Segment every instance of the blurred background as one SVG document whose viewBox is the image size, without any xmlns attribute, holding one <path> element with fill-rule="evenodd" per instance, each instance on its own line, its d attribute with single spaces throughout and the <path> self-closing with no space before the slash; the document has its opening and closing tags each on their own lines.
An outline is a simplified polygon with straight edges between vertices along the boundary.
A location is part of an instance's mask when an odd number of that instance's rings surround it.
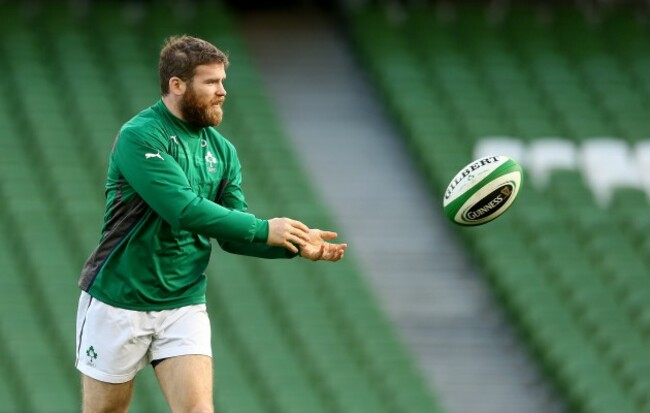
<svg viewBox="0 0 650 413">
<path fill-rule="evenodd" d="M 165 36 L 184 33 L 203 37 L 229 53 L 228 96 L 221 132 L 238 147 L 244 170 L 244 188 L 251 211 L 260 217 L 291 216 L 315 227 L 337 230 L 349 247 L 345 260 L 335 264 L 261 260 L 229 255 L 215 249 L 209 269 L 208 305 L 213 325 L 216 412 L 224 413 L 617 413 L 650 412 L 650 218 L 647 195 L 650 190 L 650 47 L 648 1 L 363 1 L 0 1 L 0 200 L 0 395 L 0 413 L 63 413 L 79 411 L 79 378 L 74 366 L 77 281 L 82 264 L 98 242 L 104 207 L 104 180 L 110 148 L 120 125 L 158 99 L 157 56 Z M 478 156 L 497 153 L 511 156 L 524 166 L 526 182 L 513 208 L 495 222 L 476 228 L 455 227 L 442 215 L 442 194 L 455 172 Z M 150 367 L 138 375 L 132 413 L 169 411 Z"/>
</svg>

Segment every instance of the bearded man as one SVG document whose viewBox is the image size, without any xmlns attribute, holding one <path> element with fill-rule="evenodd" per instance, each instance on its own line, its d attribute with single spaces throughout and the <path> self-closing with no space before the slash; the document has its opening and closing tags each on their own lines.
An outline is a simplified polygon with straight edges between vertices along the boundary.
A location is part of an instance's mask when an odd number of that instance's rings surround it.
<svg viewBox="0 0 650 413">
<path fill-rule="evenodd" d="M 138 371 L 151 363 L 172 412 L 213 412 L 211 342 L 210 323 L 205 304 L 206 277 L 204 273 L 211 253 L 211 239 L 216 239 L 224 251 L 261 258 L 292 258 L 299 255 L 310 260 L 336 261 L 342 258 L 347 245 L 327 242 L 336 237 L 336 233 L 309 228 L 300 221 L 287 218 L 261 219 L 249 213 L 241 186 L 241 167 L 235 147 L 215 129 L 221 122 L 226 95 L 225 84 L 228 56 L 208 41 L 189 36 L 167 38 L 160 54 L 159 69 L 162 98 L 124 124 L 118 134 L 110 156 L 106 187 L 107 202 L 100 242 L 83 267 L 79 283 L 81 290 L 77 316 L 77 369 L 82 373 L 83 413 L 127 412 L 134 390 L 134 380 Z"/>
</svg>

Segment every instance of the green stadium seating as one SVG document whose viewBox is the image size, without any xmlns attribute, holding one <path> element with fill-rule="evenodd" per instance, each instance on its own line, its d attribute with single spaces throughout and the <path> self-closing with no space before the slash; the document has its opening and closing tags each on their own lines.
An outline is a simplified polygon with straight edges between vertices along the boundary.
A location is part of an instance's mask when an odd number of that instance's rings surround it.
<svg viewBox="0 0 650 413">
<path fill-rule="evenodd" d="M 13 316 L 0 319 L 0 369 L 6 373 L 0 380 L 0 412 L 60 413 L 79 409 L 79 378 L 74 366 L 74 324 L 78 292 L 76 282 L 81 266 L 99 239 L 104 202 L 103 185 L 109 152 L 120 124 L 158 99 L 157 60 L 164 37 L 185 33 L 203 36 L 230 53 L 228 112 L 220 131 L 236 144 L 244 167 L 244 187 L 251 210 L 262 217 L 289 215 L 319 227 L 331 227 L 327 211 L 304 174 L 270 102 L 233 17 L 222 5 L 197 4 L 193 13 L 170 2 L 154 2 L 131 8 L 108 2 L 92 3 L 87 14 L 48 2 L 36 6 L 31 14 L 18 4 L 3 4 L 0 16 L 0 91 L 5 98 L 0 103 L 0 193 L 5 201 L 0 207 L 0 226 L 7 235 L 1 243 L 0 258 L 4 271 L 0 308 Z M 334 266 L 322 266 L 304 261 L 258 260 L 216 252 L 209 268 L 208 306 L 211 310 L 214 344 L 216 410 L 227 413 L 286 412 L 438 412 L 437 402 L 379 308 L 351 256 Z M 131 411 L 138 413 L 168 410 L 151 368 L 139 373 Z M 406 99 L 400 104 L 412 109 L 412 102 Z M 443 118 L 437 128 L 446 130 Z M 431 106 L 423 118 L 437 109 Z"/>
<path fill-rule="evenodd" d="M 405 21 L 393 20 L 380 9 L 360 11 L 351 22 L 351 33 L 360 53 L 374 77 L 423 171 L 430 178 L 433 194 L 442 191 L 455 171 L 470 160 L 472 144 L 485 136 L 516 136 L 526 142 L 549 136 L 563 136 L 579 144 L 595 136 L 618 136 L 632 143 L 648 135 L 644 103 L 650 98 L 647 77 L 640 79 L 650 65 L 644 57 L 648 44 L 645 28 L 632 18 L 630 10 L 604 12 L 601 24 L 591 24 L 573 6 L 548 6 L 546 18 L 531 6 L 520 4 L 505 8 L 502 20 L 489 21 L 487 8 L 474 4 L 457 4 L 452 18 L 442 18 L 437 9 L 426 7 L 407 8 Z M 543 189 L 528 180 L 512 210 L 499 220 L 482 227 L 458 230 L 475 256 L 498 297 L 515 320 L 545 370 L 562 391 L 572 412 L 650 412 L 648 385 L 650 381 L 648 342 L 650 279 L 647 196 L 637 189 L 616 189 L 608 207 L 601 206 L 579 171 L 554 170 Z M 429 99 L 437 103 L 429 107 L 431 124 L 444 117 L 449 124 L 445 130 L 456 135 L 443 142 L 426 129 L 415 104 L 402 104 L 401 82 L 391 82 L 392 72 L 383 64 L 392 47 L 400 57 L 400 66 L 407 65 L 411 75 L 404 88 L 421 90 L 416 101 Z M 383 42 L 373 43 L 380 35 Z"/>
<path fill-rule="evenodd" d="M 363 411 L 369 408 L 375 411 L 389 409 L 425 411 L 433 408 L 419 379 L 409 370 L 395 368 L 408 362 L 393 337 L 385 334 L 387 322 L 375 312 L 376 304 L 364 292 L 367 288 L 354 274 L 356 270 L 344 262 L 338 267 L 312 267 L 309 263 L 279 262 L 271 266 L 260 261 L 250 262 L 252 278 L 257 287 L 266 292 L 270 314 L 286 333 L 286 338 L 307 363 L 301 363 L 305 370 L 302 374 L 313 377 L 318 384 L 314 390 L 321 400 L 331 400 L 323 407 L 341 411 Z M 329 227 L 325 212 L 318 202 L 304 175 L 294 173 L 299 167 L 283 139 L 271 110 L 261 93 L 260 81 L 252 70 L 243 67 L 241 72 L 233 71 L 231 88 L 247 87 L 247 93 L 233 95 L 234 104 L 229 113 L 234 120 L 252 117 L 260 122 L 246 122 L 247 140 L 238 145 L 240 156 L 250 162 L 251 167 L 244 166 L 244 188 L 252 188 L 249 204 L 254 210 L 265 214 L 286 213 L 322 227 Z M 278 156 L 285 159 L 284 168 L 277 165 Z M 404 383 L 411 383 L 408 393 L 404 389 Z M 267 208 L 258 211 L 260 203 Z M 294 408 L 301 411 L 301 402 Z M 300 265 L 301 271 L 291 270 Z"/>
<path fill-rule="evenodd" d="M 328 214 L 293 154 L 233 18 L 223 6 L 205 5 L 182 13 L 169 1 L 142 5 L 143 21 L 132 20 L 116 4 L 97 2 L 83 18 L 64 7 L 47 4 L 30 16 L 17 4 L 3 4 L 0 16 L 0 92 L 7 98 L 0 101 L 0 185 L 0 227 L 7 234 L 0 249 L 4 272 L 0 307 L 13 316 L 0 319 L 0 370 L 11 373 L 0 379 L 0 411 L 60 412 L 78 409 L 78 377 L 73 368 L 75 285 L 80 266 L 97 241 L 104 201 L 102 188 L 108 153 L 120 124 L 155 100 L 159 93 L 156 77 L 157 54 L 164 36 L 183 33 L 200 35 L 230 51 L 228 114 L 220 130 L 236 144 L 244 165 L 244 186 L 251 210 L 261 216 L 290 215 L 324 228 L 330 225 Z M 632 143 L 649 136 L 646 112 L 650 91 L 647 29 L 627 9 L 603 11 L 601 23 L 591 24 L 573 7 L 551 7 L 547 23 L 528 5 L 512 5 L 500 21 L 490 22 L 482 6 L 461 5 L 452 20 L 442 19 L 433 7 L 406 9 L 405 22 L 388 19 L 381 8 L 366 8 L 351 17 L 350 32 L 369 73 L 435 193 L 445 188 L 454 173 L 471 159 L 473 146 L 484 136 L 518 136 L 526 143 L 545 136 L 564 136 L 578 144 L 594 136 L 618 136 Z M 493 224 L 458 232 L 483 269 L 493 289 L 520 329 L 540 363 L 564 395 L 572 412 L 650 412 L 650 254 L 648 198 L 641 190 L 617 189 L 608 208 L 599 204 L 577 171 L 556 171 L 543 189 L 527 183 L 513 209 Z M 258 261 L 216 252 L 208 272 L 215 355 L 215 401 L 217 410 L 229 413 L 282 412 L 433 412 L 441 410 L 386 321 L 351 259 L 334 266 L 315 266 L 305 262 Z M 164 411 L 165 404 L 151 369 L 139 376 L 133 412 Z"/>
</svg>

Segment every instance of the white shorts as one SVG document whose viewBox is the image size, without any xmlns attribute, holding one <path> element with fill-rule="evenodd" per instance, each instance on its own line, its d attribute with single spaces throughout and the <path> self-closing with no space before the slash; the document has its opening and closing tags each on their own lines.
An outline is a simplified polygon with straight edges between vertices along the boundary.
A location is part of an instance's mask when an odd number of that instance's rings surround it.
<svg viewBox="0 0 650 413">
<path fill-rule="evenodd" d="M 212 356 L 210 323 L 205 304 L 185 306 L 180 308 L 160 311 L 134 311 L 110 306 L 82 291 L 79 303 L 76 326 L 77 336 L 77 345 L 76 366 L 83 374 L 100 381 L 111 383 L 123 383 L 132 380 L 137 372 L 153 361 L 171 357 L 191 354 Z"/>
</svg>

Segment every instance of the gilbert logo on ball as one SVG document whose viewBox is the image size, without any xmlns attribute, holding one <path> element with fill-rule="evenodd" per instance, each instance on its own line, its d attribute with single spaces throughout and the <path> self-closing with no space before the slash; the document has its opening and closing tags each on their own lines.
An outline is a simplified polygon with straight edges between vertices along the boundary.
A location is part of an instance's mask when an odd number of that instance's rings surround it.
<svg viewBox="0 0 650 413">
<path fill-rule="evenodd" d="M 523 180 L 523 174 L 521 166 L 511 158 L 500 155 L 482 157 L 470 163 L 460 170 L 450 183 L 444 195 L 443 205 L 446 216 L 456 224 L 467 226 L 474 226 L 484 224 L 495 219 L 504 213 L 512 204 L 517 196 Z"/>
</svg>

